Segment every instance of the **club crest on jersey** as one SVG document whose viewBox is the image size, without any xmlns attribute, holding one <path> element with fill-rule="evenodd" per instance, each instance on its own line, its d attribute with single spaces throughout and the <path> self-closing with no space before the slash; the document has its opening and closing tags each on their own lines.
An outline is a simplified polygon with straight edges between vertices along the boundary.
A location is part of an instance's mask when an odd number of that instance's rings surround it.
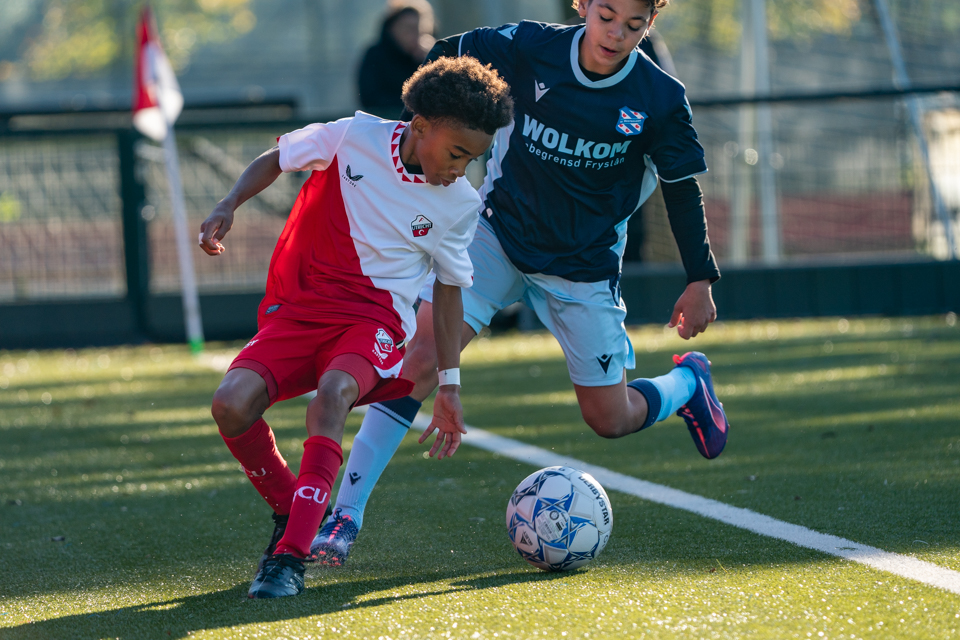
<svg viewBox="0 0 960 640">
<path fill-rule="evenodd" d="M 411 223 L 412 232 L 414 237 L 422 237 L 427 235 L 434 224 L 427 218 L 421 214 L 416 217 Z"/>
<path fill-rule="evenodd" d="M 647 114 L 631 109 L 628 107 L 622 107 L 619 112 L 619 119 L 616 126 L 617 130 L 627 136 L 636 135 L 642 133 Z"/>
</svg>

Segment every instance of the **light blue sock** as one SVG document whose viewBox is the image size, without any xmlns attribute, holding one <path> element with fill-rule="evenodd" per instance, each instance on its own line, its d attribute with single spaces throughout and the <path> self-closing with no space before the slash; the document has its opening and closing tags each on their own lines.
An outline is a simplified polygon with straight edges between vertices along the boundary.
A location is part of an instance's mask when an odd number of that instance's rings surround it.
<svg viewBox="0 0 960 640">
<path fill-rule="evenodd" d="M 358 528 L 362 527 L 363 515 L 367 501 L 382 473 L 400 445 L 421 405 L 410 397 L 371 405 L 353 442 L 337 497 L 335 509 L 341 509 L 341 514 L 351 516 Z"/>
<path fill-rule="evenodd" d="M 674 414 L 692 397 L 696 388 L 696 377 L 689 367 L 676 367 L 667 374 L 648 380 L 660 393 L 662 403 L 656 422 L 662 421 Z"/>
</svg>

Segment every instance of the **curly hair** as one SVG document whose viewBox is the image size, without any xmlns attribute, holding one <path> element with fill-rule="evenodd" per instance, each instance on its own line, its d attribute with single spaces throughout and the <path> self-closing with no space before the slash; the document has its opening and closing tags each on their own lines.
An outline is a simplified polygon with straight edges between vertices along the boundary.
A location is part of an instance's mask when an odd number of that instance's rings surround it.
<svg viewBox="0 0 960 640">
<path fill-rule="evenodd" d="M 443 57 L 421 67 L 403 85 L 402 99 L 405 106 L 412 114 L 418 114 L 429 120 L 443 120 L 452 121 L 471 129 L 481 130 L 490 135 L 494 134 L 497 129 L 507 126 L 513 119 L 513 104 L 509 86 L 489 64 L 485 66 L 473 58 L 465 56 L 456 58 Z"/>
<path fill-rule="evenodd" d="M 667 6 L 670 0 L 642 0 L 652 7 L 655 14 L 661 9 Z M 572 0 L 572 7 L 577 10 L 579 7 L 580 0 Z M 591 0 L 587 0 L 588 3 Z"/>
</svg>

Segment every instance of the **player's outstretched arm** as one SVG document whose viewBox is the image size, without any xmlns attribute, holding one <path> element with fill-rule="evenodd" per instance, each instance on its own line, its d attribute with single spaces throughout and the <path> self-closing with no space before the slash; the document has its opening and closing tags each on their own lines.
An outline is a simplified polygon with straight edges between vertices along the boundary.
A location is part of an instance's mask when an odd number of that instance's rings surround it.
<svg viewBox="0 0 960 640">
<path fill-rule="evenodd" d="M 689 339 L 705 331 L 710 323 L 717 319 L 717 311 L 712 297 L 711 284 L 720 277 L 709 243 L 702 193 L 695 177 L 691 177 L 674 183 L 661 182 L 661 188 L 673 234 L 676 240 L 688 278 L 688 285 L 674 307 L 669 326 L 676 327 L 681 338 Z"/>
<path fill-rule="evenodd" d="M 255 159 L 244 171 L 227 196 L 216 205 L 210 215 L 201 225 L 199 243 L 201 248 L 209 255 L 218 255 L 224 252 L 224 247 L 220 242 L 232 226 L 236 209 L 246 201 L 264 190 L 277 179 L 282 172 L 279 161 L 279 147 L 274 147 Z"/>
<path fill-rule="evenodd" d="M 433 319 L 440 383 L 434 403 L 434 411 L 433 420 L 419 440 L 421 445 L 436 428 L 438 434 L 430 451 L 431 458 L 439 451 L 438 459 L 452 456 L 459 447 L 461 440 L 461 434 L 466 433 L 460 396 L 459 369 L 463 315 L 461 289 L 457 286 L 444 285 L 438 280 L 434 284 L 433 299 Z"/>
</svg>

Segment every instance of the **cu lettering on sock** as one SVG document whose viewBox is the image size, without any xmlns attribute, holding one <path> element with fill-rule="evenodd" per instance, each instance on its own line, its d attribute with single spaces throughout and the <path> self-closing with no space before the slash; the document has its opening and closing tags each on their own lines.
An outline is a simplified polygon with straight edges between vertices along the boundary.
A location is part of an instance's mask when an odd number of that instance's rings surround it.
<svg viewBox="0 0 960 640">
<path fill-rule="evenodd" d="M 327 493 L 322 491 L 318 488 L 305 486 L 298 489 L 296 493 L 296 497 L 312 500 L 318 504 L 322 504 L 327 498 Z"/>
</svg>

